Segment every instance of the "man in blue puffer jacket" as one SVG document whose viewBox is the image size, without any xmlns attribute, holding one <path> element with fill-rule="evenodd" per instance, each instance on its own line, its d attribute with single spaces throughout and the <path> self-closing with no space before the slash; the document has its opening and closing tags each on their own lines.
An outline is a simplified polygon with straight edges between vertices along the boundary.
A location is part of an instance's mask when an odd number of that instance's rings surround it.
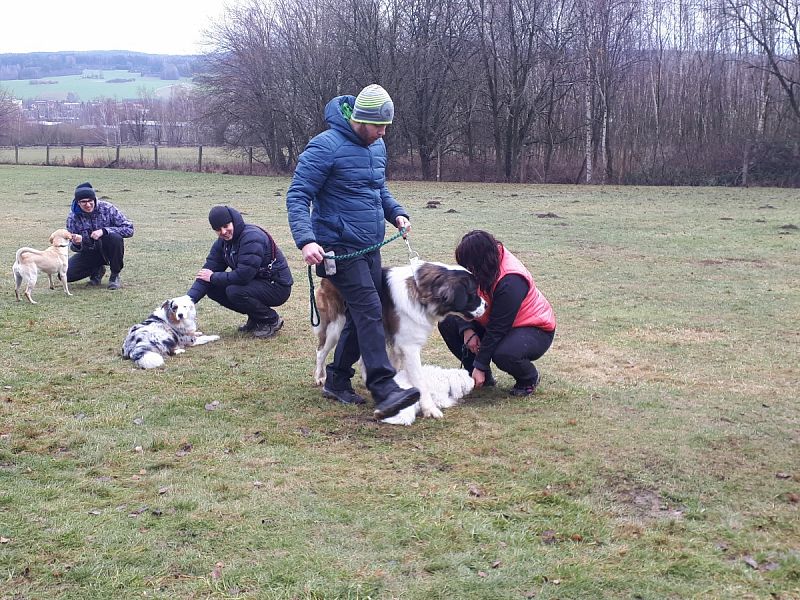
<svg viewBox="0 0 800 600">
<path fill-rule="evenodd" d="M 324 252 L 332 251 L 337 255 L 349 254 L 382 242 L 385 234 L 385 220 L 408 233 L 410 226 L 408 215 L 387 189 L 385 175 L 387 156 L 383 136 L 394 115 L 394 105 L 389 95 L 381 86 L 373 84 L 363 89 L 356 98 L 347 95 L 333 98 L 324 109 L 329 129 L 313 138 L 300 156 L 287 196 L 288 219 L 294 240 L 307 265 L 322 265 Z M 332 364 L 328 365 L 323 395 L 348 404 L 361 404 L 366 401 L 352 389 L 353 364 L 362 356 L 367 376 L 366 385 L 375 400 L 375 416 L 380 419 L 392 416 L 418 400 L 420 393 L 416 388 L 401 389 L 394 380 L 395 370 L 387 357 L 379 291 L 382 284 L 380 251 L 375 250 L 354 258 L 336 262 L 336 274 L 327 276 L 344 298 L 347 306 L 345 327 L 339 339 Z"/>
</svg>

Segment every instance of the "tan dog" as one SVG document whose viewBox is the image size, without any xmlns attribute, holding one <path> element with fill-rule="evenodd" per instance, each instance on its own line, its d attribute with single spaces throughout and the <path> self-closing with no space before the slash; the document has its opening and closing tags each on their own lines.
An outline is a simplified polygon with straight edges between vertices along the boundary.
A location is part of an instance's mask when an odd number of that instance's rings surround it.
<svg viewBox="0 0 800 600">
<path fill-rule="evenodd" d="M 68 258 L 68 249 L 72 236 L 70 232 L 64 229 L 58 229 L 50 235 L 50 247 L 42 251 L 27 247 L 23 247 L 17 250 L 15 263 L 12 268 L 15 279 L 15 292 L 17 301 L 20 301 L 19 291 L 24 282 L 25 286 L 24 294 L 32 304 L 36 304 L 30 294 L 36 284 L 39 270 L 47 274 L 50 282 L 50 289 L 54 289 L 52 275 L 58 274 L 64 287 L 65 293 L 69 296 L 73 295 L 69 292 L 67 280 Z"/>
</svg>

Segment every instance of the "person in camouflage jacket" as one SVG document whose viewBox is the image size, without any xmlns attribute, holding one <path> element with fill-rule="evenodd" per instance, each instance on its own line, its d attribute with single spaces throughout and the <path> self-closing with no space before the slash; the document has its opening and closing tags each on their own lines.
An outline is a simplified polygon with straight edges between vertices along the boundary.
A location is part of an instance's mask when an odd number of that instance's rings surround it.
<svg viewBox="0 0 800 600">
<path fill-rule="evenodd" d="M 71 248 L 75 253 L 69 260 L 67 275 L 68 283 L 89 277 L 89 286 L 99 286 L 105 273 L 105 266 L 109 264 L 111 273 L 107 289 L 115 290 L 121 287 L 120 273 L 124 265 L 124 238 L 131 238 L 134 233 L 134 226 L 119 209 L 109 202 L 98 200 L 94 189 L 88 181 L 77 186 L 72 203 L 71 211 L 66 220 L 66 228 L 73 234 Z"/>
</svg>

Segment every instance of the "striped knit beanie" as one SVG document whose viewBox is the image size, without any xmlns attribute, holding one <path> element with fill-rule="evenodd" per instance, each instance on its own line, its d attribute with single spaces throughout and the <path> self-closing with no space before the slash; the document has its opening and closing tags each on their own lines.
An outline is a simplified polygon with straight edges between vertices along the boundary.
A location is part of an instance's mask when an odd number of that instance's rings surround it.
<svg viewBox="0 0 800 600">
<path fill-rule="evenodd" d="M 384 88 L 376 84 L 371 84 L 363 89 L 356 98 L 354 107 L 351 118 L 355 122 L 378 125 L 388 125 L 392 123 L 394 112 L 394 106 L 391 98 Z"/>
</svg>

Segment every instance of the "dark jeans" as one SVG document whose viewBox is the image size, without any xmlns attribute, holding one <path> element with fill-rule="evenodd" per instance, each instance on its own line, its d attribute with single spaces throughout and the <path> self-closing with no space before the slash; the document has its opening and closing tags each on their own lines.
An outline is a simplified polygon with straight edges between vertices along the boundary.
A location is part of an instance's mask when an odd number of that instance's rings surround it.
<svg viewBox="0 0 800 600">
<path fill-rule="evenodd" d="M 491 360 L 498 368 L 512 376 L 517 383 L 529 384 L 538 381 L 538 372 L 533 362 L 542 356 L 551 346 L 555 332 L 549 332 L 533 327 L 513 327 L 496 348 Z M 449 316 L 441 322 L 438 327 L 443 339 L 452 353 L 461 360 L 465 369 L 472 372 L 475 355 L 464 347 L 462 334 L 459 327 L 465 322 L 457 316 Z M 486 329 L 477 322 L 471 322 L 469 326 L 483 339 Z"/>
<path fill-rule="evenodd" d="M 353 364 L 362 356 L 367 376 L 366 385 L 377 404 L 385 399 L 389 393 L 399 388 L 393 378 L 396 372 L 387 355 L 379 291 L 382 285 L 381 258 L 378 250 L 368 254 L 336 263 L 337 273 L 329 278 L 344 298 L 346 305 L 346 322 L 336 347 L 333 362 L 326 367 L 327 380 L 326 385 L 329 389 L 338 390 L 352 389 L 351 379 L 354 374 Z M 335 254 L 346 254 L 347 249 L 333 247 Z"/>
<path fill-rule="evenodd" d="M 68 282 L 73 282 L 92 276 L 101 266 L 110 265 L 111 274 L 120 273 L 124 266 L 124 238 L 116 233 L 107 233 L 97 240 L 86 237 L 83 241 L 80 252 L 74 254 L 69 258 L 67 277 Z"/>
<path fill-rule="evenodd" d="M 250 318 L 259 322 L 275 322 L 279 314 L 271 307 L 283 305 L 289 298 L 291 291 L 291 287 L 276 283 L 272 283 L 264 279 L 253 279 L 247 285 L 210 286 L 207 291 L 207 296 L 221 305 L 238 313 L 245 314 Z"/>
</svg>

